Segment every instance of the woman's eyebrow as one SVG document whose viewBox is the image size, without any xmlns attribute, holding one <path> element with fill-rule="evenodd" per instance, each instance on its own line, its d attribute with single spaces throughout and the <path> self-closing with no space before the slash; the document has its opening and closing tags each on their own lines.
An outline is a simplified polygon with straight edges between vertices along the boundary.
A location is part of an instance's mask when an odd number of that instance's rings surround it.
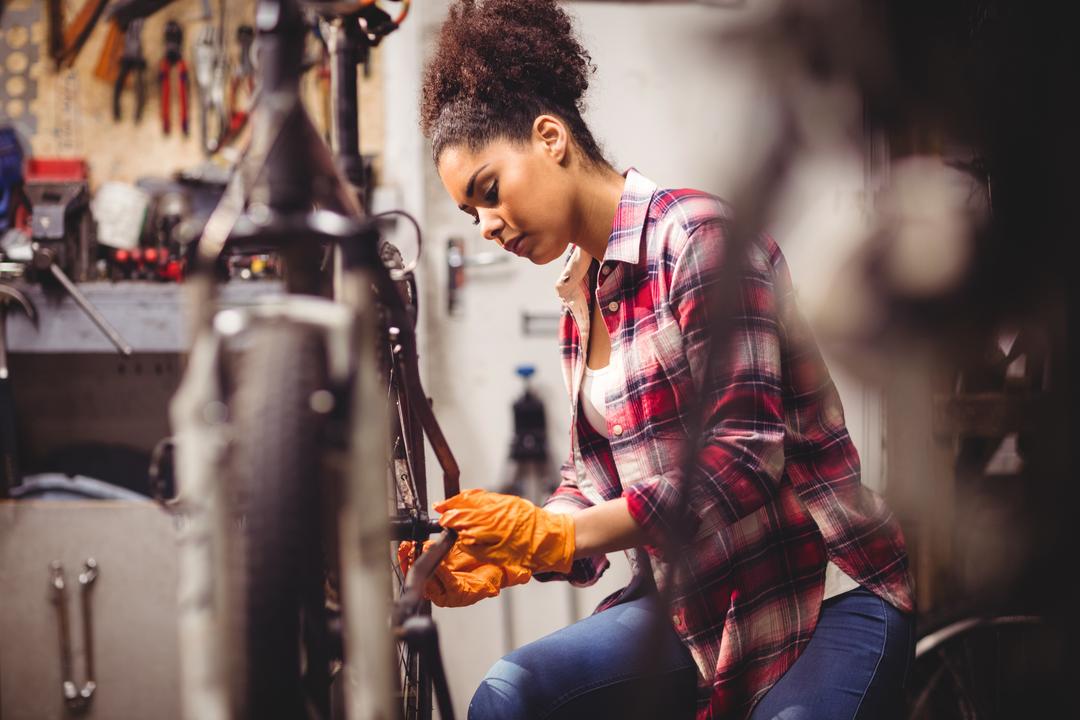
<svg viewBox="0 0 1080 720">
<path fill-rule="evenodd" d="M 486 163 L 477 168 L 470 178 L 465 189 L 465 197 L 472 197 L 475 187 L 475 182 L 477 177 L 482 170 L 489 165 Z"/>
</svg>

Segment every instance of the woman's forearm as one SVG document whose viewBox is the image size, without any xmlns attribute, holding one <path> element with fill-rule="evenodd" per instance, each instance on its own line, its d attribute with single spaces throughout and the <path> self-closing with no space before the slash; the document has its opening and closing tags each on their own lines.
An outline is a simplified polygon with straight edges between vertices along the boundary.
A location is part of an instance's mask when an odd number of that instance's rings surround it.
<svg viewBox="0 0 1080 720">
<path fill-rule="evenodd" d="M 630 514 L 626 498 L 618 498 L 583 510 L 574 514 L 575 547 L 574 559 L 588 557 L 634 547 L 644 544 L 646 539 L 643 531 Z"/>
</svg>

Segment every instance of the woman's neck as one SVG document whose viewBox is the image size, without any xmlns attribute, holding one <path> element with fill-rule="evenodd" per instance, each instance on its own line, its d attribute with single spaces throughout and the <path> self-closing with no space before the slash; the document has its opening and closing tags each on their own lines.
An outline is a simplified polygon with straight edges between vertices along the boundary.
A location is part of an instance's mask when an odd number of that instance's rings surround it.
<svg viewBox="0 0 1080 720">
<path fill-rule="evenodd" d="M 604 258 L 611 230 L 625 183 L 625 178 L 610 167 L 606 166 L 601 170 L 584 173 L 580 182 L 579 199 L 579 211 L 581 215 L 580 232 L 574 242 L 587 254 L 600 262 Z"/>
</svg>

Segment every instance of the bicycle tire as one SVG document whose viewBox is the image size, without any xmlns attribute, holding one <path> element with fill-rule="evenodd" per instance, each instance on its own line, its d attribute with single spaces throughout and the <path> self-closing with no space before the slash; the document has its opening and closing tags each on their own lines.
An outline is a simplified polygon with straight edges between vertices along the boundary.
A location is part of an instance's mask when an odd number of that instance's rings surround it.
<svg viewBox="0 0 1080 720">
<path fill-rule="evenodd" d="M 906 717 L 910 720 L 992 720 L 1039 716 L 1036 710 L 1049 696 L 1048 680 L 1062 648 L 1049 625 L 1039 617 L 1028 615 L 1002 615 L 998 616 L 970 616 L 942 624 L 938 629 L 923 634 L 917 643 L 915 662 L 908 680 Z"/>
<path fill-rule="evenodd" d="M 312 468 L 318 466 L 321 417 L 312 407 L 313 395 L 326 387 L 326 360 L 321 338 L 314 329 L 284 320 L 254 325 L 237 364 L 230 410 L 233 446 L 229 478 L 243 529 L 237 554 L 242 572 L 233 573 L 235 618 L 234 631 L 239 652 L 233 659 L 233 684 L 240 708 L 236 716 L 252 718 L 306 718 L 308 701 L 302 684 L 302 613 L 313 597 L 322 598 L 321 582 L 323 570 L 319 529 L 319 473 Z"/>
</svg>

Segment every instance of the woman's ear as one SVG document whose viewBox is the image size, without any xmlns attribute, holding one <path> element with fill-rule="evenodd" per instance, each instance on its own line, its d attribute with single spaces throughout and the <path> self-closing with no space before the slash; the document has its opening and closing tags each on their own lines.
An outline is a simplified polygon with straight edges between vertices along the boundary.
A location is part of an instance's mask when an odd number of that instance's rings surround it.
<svg viewBox="0 0 1080 720">
<path fill-rule="evenodd" d="M 533 141 L 544 154 L 561 164 L 567 159 L 569 140 L 569 133 L 565 124 L 558 117 L 546 114 L 538 116 L 534 121 L 533 128 Z"/>
</svg>

